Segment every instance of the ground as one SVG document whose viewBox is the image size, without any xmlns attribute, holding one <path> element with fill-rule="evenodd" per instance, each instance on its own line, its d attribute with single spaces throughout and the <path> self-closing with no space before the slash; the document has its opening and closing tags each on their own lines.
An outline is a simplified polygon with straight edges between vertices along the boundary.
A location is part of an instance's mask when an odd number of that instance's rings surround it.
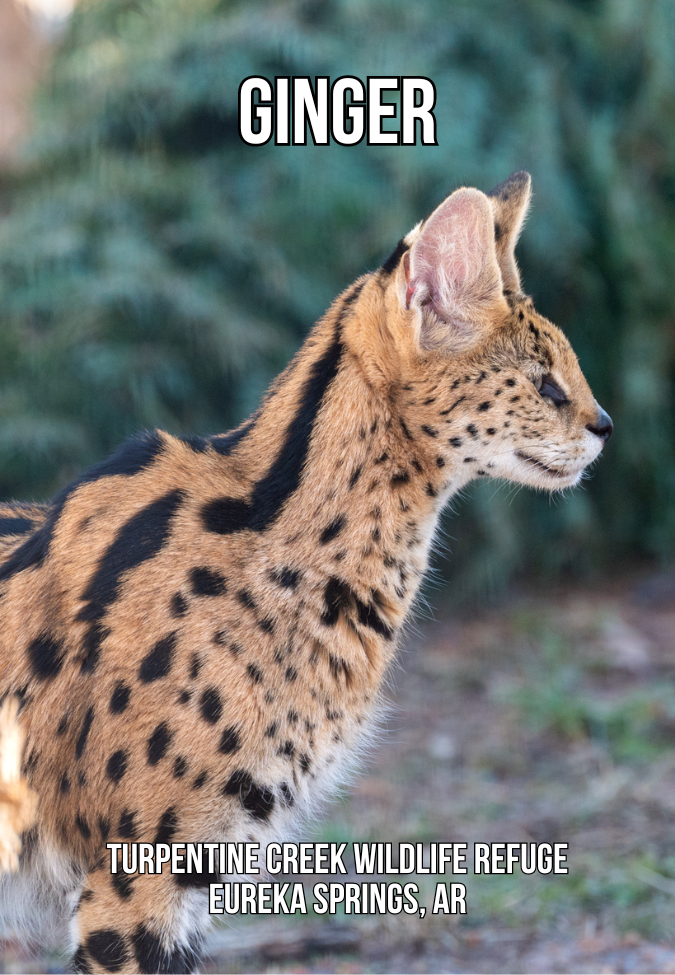
<svg viewBox="0 0 675 975">
<path fill-rule="evenodd" d="M 541 585 L 511 596 L 498 607 L 461 618 L 443 609 L 443 592 L 433 594 L 437 620 L 421 623 L 409 635 L 388 692 L 393 705 L 379 741 L 358 778 L 307 839 L 360 841 L 545 841 L 569 843 L 569 876 L 456 877 L 467 884 L 468 914 L 462 918 L 428 917 L 239 918 L 209 936 L 207 972 L 675 972 L 675 838 L 671 826 L 675 805 L 675 577 L 635 571 L 619 578 L 543 592 Z M 5 950 L 3 971 L 63 971 L 64 959 L 54 954 L 36 963 L 10 943 Z M 420 877 L 421 901 L 430 905 L 434 881 Z"/>
</svg>

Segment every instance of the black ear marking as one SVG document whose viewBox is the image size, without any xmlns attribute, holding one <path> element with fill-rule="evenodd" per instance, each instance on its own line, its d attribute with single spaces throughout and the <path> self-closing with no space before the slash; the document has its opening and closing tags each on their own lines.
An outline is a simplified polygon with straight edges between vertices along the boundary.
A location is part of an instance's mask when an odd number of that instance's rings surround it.
<svg viewBox="0 0 675 975">
<path fill-rule="evenodd" d="M 504 181 L 498 184 L 486 194 L 489 197 L 501 200 L 503 202 L 507 201 L 510 197 L 516 193 L 521 194 L 526 191 L 530 181 L 530 174 L 525 171 L 517 171 L 512 174 Z"/>
<path fill-rule="evenodd" d="M 393 273 L 398 266 L 403 255 L 409 250 L 409 246 L 402 237 L 397 244 L 396 247 L 387 259 L 382 265 L 381 269 L 384 274 L 389 275 Z"/>
</svg>

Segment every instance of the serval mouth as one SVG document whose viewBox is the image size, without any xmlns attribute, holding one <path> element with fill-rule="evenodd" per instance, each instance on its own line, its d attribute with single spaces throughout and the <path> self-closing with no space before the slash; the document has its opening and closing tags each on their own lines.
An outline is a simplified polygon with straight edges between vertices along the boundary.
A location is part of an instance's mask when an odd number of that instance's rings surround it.
<svg viewBox="0 0 675 975">
<path fill-rule="evenodd" d="M 528 455 L 523 450 L 517 450 L 515 453 L 518 458 L 524 461 L 537 470 L 553 477 L 562 478 L 569 478 L 573 473 L 563 469 L 552 467 L 535 458 Z"/>
</svg>

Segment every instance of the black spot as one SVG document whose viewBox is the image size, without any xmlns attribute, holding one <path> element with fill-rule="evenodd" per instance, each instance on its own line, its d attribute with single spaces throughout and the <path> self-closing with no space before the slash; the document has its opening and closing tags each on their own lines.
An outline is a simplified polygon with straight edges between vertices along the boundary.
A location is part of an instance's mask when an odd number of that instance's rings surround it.
<svg viewBox="0 0 675 975">
<path fill-rule="evenodd" d="M 92 705 L 88 710 L 84 718 L 81 730 L 76 743 L 75 754 L 76 759 L 80 759 L 85 749 L 89 733 L 94 717 L 94 708 Z"/>
<path fill-rule="evenodd" d="M 64 660 L 65 652 L 62 642 L 47 634 L 43 633 L 31 641 L 27 649 L 29 660 L 34 676 L 41 680 L 53 679 L 60 672 Z"/>
<path fill-rule="evenodd" d="M 307 774 L 311 766 L 311 760 L 306 753 L 302 753 L 299 757 L 299 764 L 303 774 Z"/>
<path fill-rule="evenodd" d="M 402 471 L 404 472 L 397 472 L 391 476 L 390 482 L 393 487 L 400 485 L 409 483 L 410 479 L 410 476 L 408 472 Z"/>
<path fill-rule="evenodd" d="M 274 581 L 285 588 L 296 589 L 300 576 L 300 571 L 285 567 L 279 569 L 275 569 L 271 572 L 271 576 Z"/>
<path fill-rule="evenodd" d="M 491 436 L 495 434 L 496 432 L 495 428 L 487 428 L 486 430 L 486 434 Z"/>
<path fill-rule="evenodd" d="M 228 497 L 221 497 L 206 503 L 201 510 L 202 521 L 207 531 L 223 535 L 237 532 L 248 528 L 251 511 L 251 506 L 249 502 L 243 499 L 236 499 Z"/>
<path fill-rule="evenodd" d="M 178 703 L 184 705 L 190 701 L 191 697 L 191 692 L 187 690 L 180 690 L 178 698 Z"/>
<path fill-rule="evenodd" d="M 33 528 L 33 523 L 30 519 L 23 517 L 0 517 L 0 536 L 6 536 L 28 534 Z"/>
<path fill-rule="evenodd" d="M 293 683 L 297 678 L 297 671 L 293 666 L 288 666 L 285 672 L 285 681 Z"/>
<path fill-rule="evenodd" d="M 221 716 L 222 712 L 222 704 L 219 692 L 216 687 L 208 687 L 202 694 L 200 700 L 200 708 L 203 719 L 208 723 L 213 724 L 217 723 Z"/>
<path fill-rule="evenodd" d="M 306 463 L 312 431 L 325 394 L 337 374 L 343 350 L 338 328 L 333 341 L 320 358 L 313 362 L 301 395 L 299 408 L 287 428 L 283 446 L 265 476 L 256 483 L 249 501 L 221 498 L 207 503 L 202 510 L 202 518 L 206 529 L 223 535 L 246 529 L 262 532 L 275 522 L 288 499 L 298 488 Z"/>
<path fill-rule="evenodd" d="M 357 599 L 358 619 L 361 624 L 373 630 L 382 636 L 389 640 L 393 638 L 394 632 L 381 618 L 372 604 L 366 605 Z"/>
<path fill-rule="evenodd" d="M 88 936 L 86 943 L 87 950 L 96 963 L 109 972 L 117 972 L 122 970 L 129 957 L 129 953 L 126 940 L 121 933 L 112 929 L 97 929 Z"/>
<path fill-rule="evenodd" d="M 279 725 L 276 720 L 269 725 L 265 731 L 265 737 L 273 737 L 277 735 Z"/>
<path fill-rule="evenodd" d="M 429 497 L 433 498 L 437 497 L 437 491 L 430 482 L 428 482 L 425 489 L 426 493 Z"/>
<path fill-rule="evenodd" d="M 430 437 L 434 438 L 438 436 L 438 431 L 434 429 L 427 425 L 422 425 L 421 430 Z"/>
<path fill-rule="evenodd" d="M 436 458 L 436 464 L 438 468 L 443 468 L 445 465 L 445 461 L 443 457 L 440 456 Z"/>
<path fill-rule="evenodd" d="M 118 873 L 111 875 L 111 880 L 112 886 L 118 896 L 122 900 L 127 900 L 132 896 L 133 890 L 133 882 L 135 878 L 124 873 L 118 868 Z"/>
<path fill-rule="evenodd" d="M 79 973 L 79 975 L 89 975 L 93 971 L 89 964 L 84 946 L 79 946 L 71 959 L 70 967 L 73 973 Z"/>
<path fill-rule="evenodd" d="M 516 380 L 512 378 L 508 378 L 506 381 L 506 385 L 512 387 L 516 386 Z"/>
<path fill-rule="evenodd" d="M 127 768 L 128 756 L 125 750 L 120 749 L 113 753 L 108 760 L 106 769 L 106 773 L 109 779 L 116 784 L 120 781 L 126 772 Z"/>
<path fill-rule="evenodd" d="M 332 521 L 322 532 L 319 539 L 319 543 L 323 545 L 327 544 L 339 535 L 344 528 L 347 522 L 347 518 L 345 514 L 341 514 Z"/>
<path fill-rule="evenodd" d="M 75 824 L 78 830 L 84 839 L 87 840 L 91 838 L 91 830 L 88 823 L 81 813 L 78 813 L 75 819 Z"/>
<path fill-rule="evenodd" d="M 253 682 L 257 684 L 262 683 L 264 679 L 264 674 L 256 665 L 251 663 L 246 668 L 248 675 Z"/>
<path fill-rule="evenodd" d="M 182 756 L 177 756 L 174 763 L 173 770 L 173 776 L 176 778 L 181 778 L 185 775 L 187 771 L 189 766 L 187 760 Z"/>
<path fill-rule="evenodd" d="M 208 772 L 202 771 L 195 779 L 192 786 L 193 789 L 201 789 L 207 780 L 208 778 Z"/>
<path fill-rule="evenodd" d="M 188 968 L 180 969 L 173 967 L 169 967 L 170 955 L 163 947 L 159 936 L 149 931 L 144 924 L 139 924 L 132 935 L 131 940 L 139 971 L 143 973 L 148 973 L 188 971 Z"/>
<path fill-rule="evenodd" d="M 274 633 L 275 627 L 275 621 L 269 617 L 257 620 L 258 625 L 262 631 L 270 634 Z"/>
<path fill-rule="evenodd" d="M 157 726 L 148 740 L 147 747 L 147 760 L 149 765 L 154 766 L 164 757 L 174 735 L 174 734 L 169 728 L 166 722 L 162 722 Z"/>
<path fill-rule="evenodd" d="M 362 465 L 360 465 L 355 468 L 350 477 L 349 484 L 349 490 L 353 489 L 359 479 L 362 472 Z"/>
<path fill-rule="evenodd" d="M 351 604 L 351 600 L 352 592 L 348 585 L 343 581 L 335 577 L 331 577 L 326 584 L 324 595 L 325 608 L 322 614 L 322 622 L 328 626 L 335 626 L 338 620 L 340 612 Z"/>
<path fill-rule="evenodd" d="M 66 712 L 61 718 L 56 730 L 56 735 L 60 737 L 64 734 L 68 726 L 69 716 Z"/>
<path fill-rule="evenodd" d="M 99 660 L 101 645 L 105 639 L 109 636 L 110 630 L 99 621 L 91 623 L 84 636 L 82 646 L 82 652 L 80 658 L 81 673 L 90 673 L 95 670 Z"/>
<path fill-rule="evenodd" d="M 120 837 L 127 839 L 135 839 L 137 836 L 137 827 L 135 822 L 136 812 L 126 809 L 121 813 L 118 831 Z"/>
<path fill-rule="evenodd" d="M 491 405 L 492 405 L 491 401 L 486 401 L 479 404 L 478 409 L 479 412 L 485 412 L 490 409 Z"/>
<path fill-rule="evenodd" d="M 68 775 L 64 772 L 61 779 L 60 786 L 60 792 L 63 794 L 67 794 L 70 790 L 71 786 L 70 781 Z"/>
<path fill-rule="evenodd" d="M 448 408 L 440 412 L 440 416 L 446 416 L 454 410 L 460 404 L 465 401 L 466 397 L 464 395 L 459 398 Z"/>
<path fill-rule="evenodd" d="M 412 466 L 417 473 L 422 473 L 423 468 L 419 461 L 417 459 L 413 459 L 411 463 L 412 463 Z"/>
<path fill-rule="evenodd" d="M 150 683 L 166 677 L 170 670 L 172 665 L 173 652 L 177 641 L 177 632 L 172 632 L 159 640 L 152 649 L 143 659 L 139 668 L 139 679 L 144 683 Z"/>
<path fill-rule="evenodd" d="M 250 610 L 255 610 L 256 604 L 254 599 L 251 593 L 247 590 L 242 590 L 237 593 L 237 598 L 241 605 Z"/>
<path fill-rule="evenodd" d="M 170 609 L 171 615 L 177 618 L 182 617 L 187 612 L 188 606 L 186 601 L 180 592 L 173 595 L 170 604 Z"/>
<path fill-rule="evenodd" d="M 261 820 L 267 820 L 272 812 L 275 802 L 274 793 L 269 787 L 257 784 L 246 770 L 236 770 L 229 778 L 222 791 L 225 796 L 238 796 L 243 808 L 255 818 Z"/>
<path fill-rule="evenodd" d="M 167 809 L 163 814 L 160 820 L 154 840 L 154 844 L 163 843 L 169 844 L 172 842 L 177 830 L 178 818 L 176 808 L 173 806 Z"/>
<path fill-rule="evenodd" d="M 210 597 L 216 597 L 225 594 L 226 590 L 226 579 L 220 572 L 204 567 L 197 567 L 190 570 L 190 580 L 193 594 L 197 596 Z"/>
<path fill-rule="evenodd" d="M 190 680 L 196 680 L 200 672 L 202 664 L 200 657 L 196 653 L 192 655 L 189 676 Z"/>
<path fill-rule="evenodd" d="M 176 874 L 173 879 L 177 887 L 184 889 L 203 889 L 208 888 L 211 883 L 219 883 L 221 878 L 217 872 L 210 873 L 204 868 L 200 871 L 193 871 L 189 873 L 180 874 Z"/>
<path fill-rule="evenodd" d="M 466 429 L 469 434 L 474 438 L 478 436 L 478 431 L 477 427 L 473 424 L 469 424 Z"/>
<path fill-rule="evenodd" d="M 374 463 L 377 465 L 381 464 L 387 461 L 389 457 L 388 453 L 386 451 L 376 458 Z"/>
<path fill-rule="evenodd" d="M 399 419 L 400 426 L 404 435 L 406 439 L 412 442 L 415 441 L 407 426 L 403 418 L 401 416 Z"/>
<path fill-rule="evenodd" d="M 397 244 L 394 250 L 382 265 L 382 271 L 389 276 L 398 266 L 404 253 L 410 248 L 403 238 Z"/>
<path fill-rule="evenodd" d="M 253 427 L 257 418 L 257 413 L 237 429 L 226 434 L 216 435 L 209 438 L 209 441 L 218 454 L 224 456 L 229 456 L 238 445 L 247 435 Z"/>
<path fill-rule="evenodd" d="M 82 597 L 85 603 L 78 615 L 79 619 L 94 623 L 103 618 L 108 606 L 117 600 L 123 576 L 157 554 L 168 539 L 171 521 L 184 501 L 184 492 L 175 490 L 154 501 L 139 511 L 122 526 L 115 539 L 100 559 L 95 573 Z"/>
<path fill-rule="evenodd" d="M 230 754 L 237 751 L 241 748 L 241 744 L 239 731 L 235 727 L 231 726 L 224 729 L 222 733 L 218 751 L 223 754 Z"/>
<path fill-rule="evenodd" d="M 280 746 L 277 752 L 278 754 L 283 755 L 287 758 L 292 759 L 295 752 L 295 745 L 291 740 L 286 740 L 282 746 Z"/>
</svg>

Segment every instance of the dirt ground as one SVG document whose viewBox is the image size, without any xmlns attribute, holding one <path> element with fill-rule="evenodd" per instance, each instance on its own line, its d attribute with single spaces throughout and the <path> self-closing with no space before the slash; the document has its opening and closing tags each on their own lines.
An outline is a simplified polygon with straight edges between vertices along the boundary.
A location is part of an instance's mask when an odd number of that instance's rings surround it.
<svg viewBox="0 0 675 975">
<path fill-rule="evenodd" d="M 409 636 L 388 692 L 392 705 L 380 738 L 359 776 L 306 840 L 446 842 L 568 842 L 568 876 L 447 876 L 466 883 L 468 912 L 463 916 L 369 916 L 232 918 L 209 935 L 206 972 L 449 972 L 675 972 L 675 837 L 672 826 L 675 809 L 675 576 L 636 573 L 581 589 L 532 590 L 511 596 L 501 607 L 461 618 L 444 615 L 442 593 L 433 594 L 437 620 L 420 624 Z M 0 971 L 64 971 L 62 956 L 30 961 L 16 946 L 6 945 Z M 431 905 L 436 878 L 410 877 L 420 885 L 420 902 Z"/>
</svg>

